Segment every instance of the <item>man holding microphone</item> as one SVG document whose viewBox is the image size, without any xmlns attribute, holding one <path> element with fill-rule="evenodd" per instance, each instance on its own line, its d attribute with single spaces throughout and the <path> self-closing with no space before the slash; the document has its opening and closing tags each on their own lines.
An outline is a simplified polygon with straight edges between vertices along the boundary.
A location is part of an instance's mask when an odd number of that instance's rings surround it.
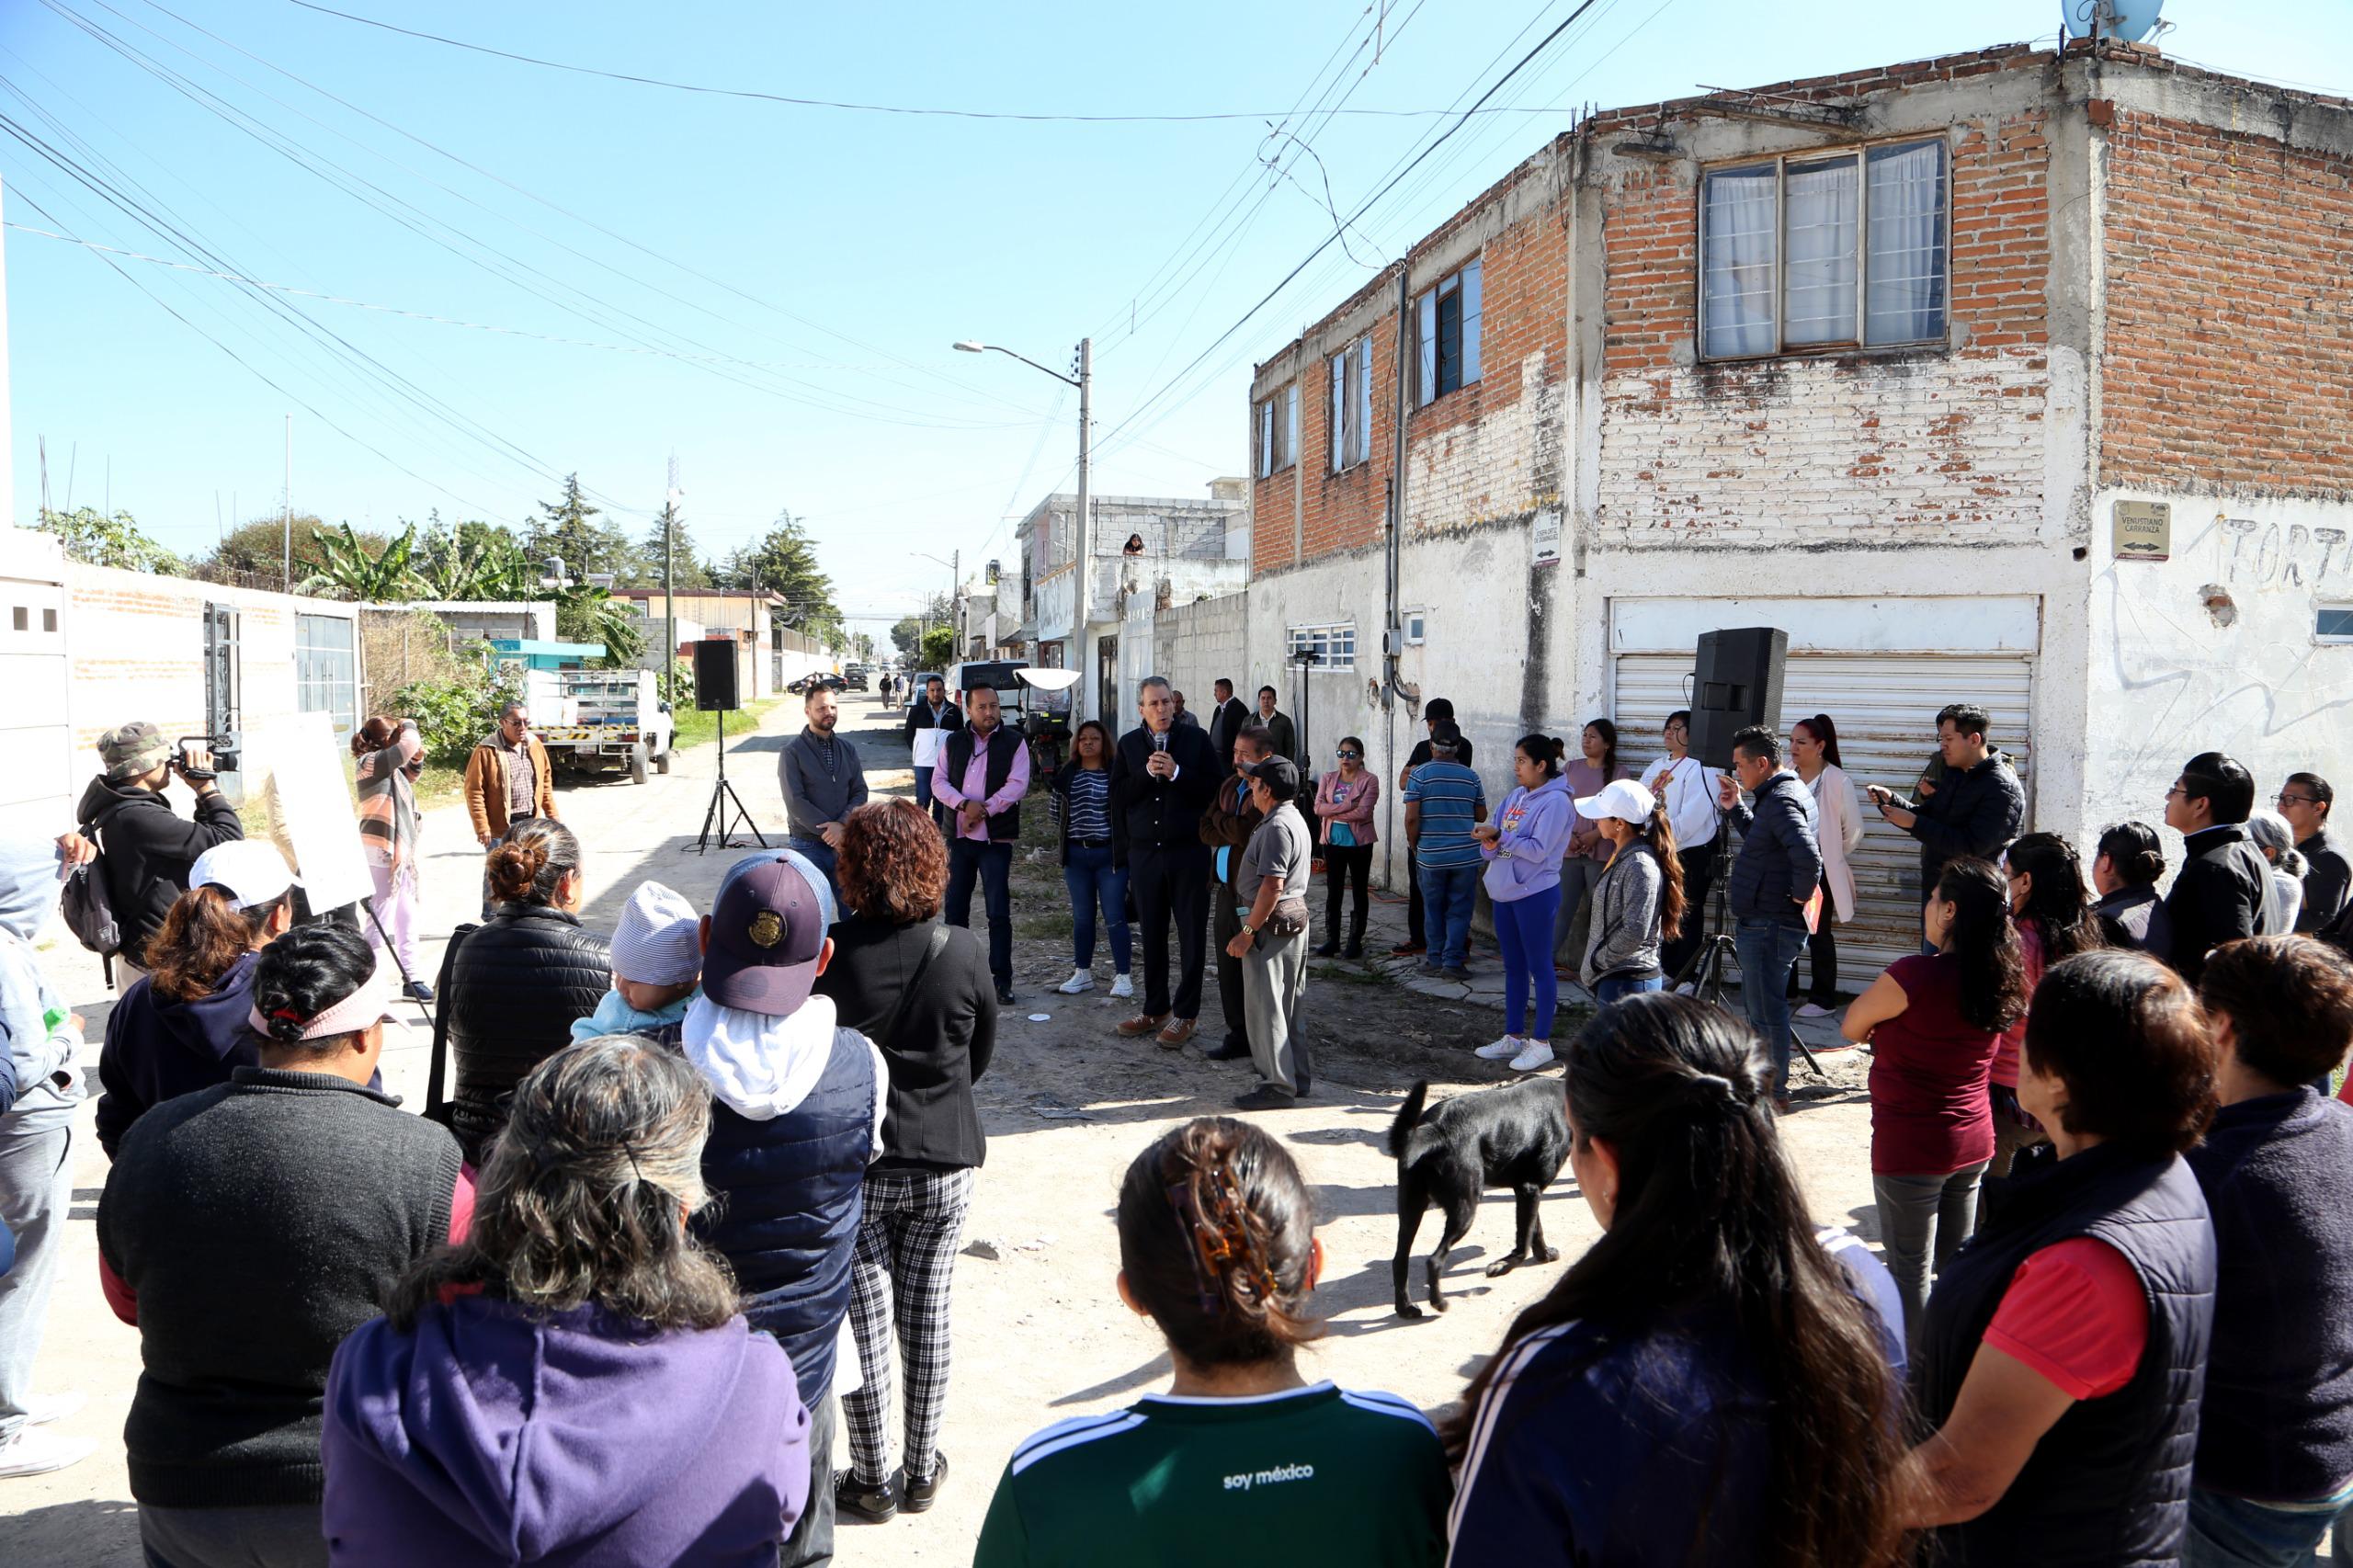
<svg viewBox="0 0 2353 1568">
<path fill-rule="evenodd" d="M 1154 675 L 1139 683 L 1139 708 L 1143 723 L 1121 737 L 1115 749 L 1109 784 L 1112 809 L 1126 814 L 1131 880 L 1140 921 L 1145 983 L 1144 1010 L 1117 1027 L 1129 1039 L 1153 1034 L 1165 1049 L 1179 1049 L 1193 1036 L 1199 1009 L 1211 892 L 1209 847 L 1199 839 L 1200 814 L 1213 801 L 1221 779 L 1214 749 L 1199 726 L 1176 726 L 1174 695 L 1167 679 Z M 1170 985 L 1167 941 L 1172 918 L 1176 926 L 1180 969 L 1174 991 Z"/>
</svg>

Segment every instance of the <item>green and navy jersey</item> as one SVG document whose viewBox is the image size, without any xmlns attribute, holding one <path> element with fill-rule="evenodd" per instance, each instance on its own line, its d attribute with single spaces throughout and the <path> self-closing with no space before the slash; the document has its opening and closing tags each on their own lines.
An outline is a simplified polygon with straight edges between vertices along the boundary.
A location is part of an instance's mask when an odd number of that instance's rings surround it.
<svg viewBox="0 0 2353 1568">
<path fill-rule="evenodd" d="M 1292 1568 L 1320 1562 L 1437 1568 L 1446 1555 L 1445 1517 L 1452 1488 L 1437 1431 L 1415 1405 L 1390 1393 L 1340 1390 L 1326 1381 L 1303 1389 L 1252 1398 L 1219 1399 L 1148 1396 L 1128 1409 L 1058 1423 L 1017 1446 L 997 1489 L 975 1551 L 974 1568 L 1074 1568 L 1097 1564 Z"/>
</svg>

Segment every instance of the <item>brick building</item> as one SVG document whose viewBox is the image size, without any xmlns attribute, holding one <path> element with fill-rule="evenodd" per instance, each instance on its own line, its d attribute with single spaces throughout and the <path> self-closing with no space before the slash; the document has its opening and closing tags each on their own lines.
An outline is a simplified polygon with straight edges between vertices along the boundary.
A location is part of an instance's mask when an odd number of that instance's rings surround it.
<svg viewBox="0 0 2353 1568">
<path fill-rule="evenodd" d="M 2353 777 L 2353 743 L 2337 713 L 2353 683 L 2353 104 L 2207 73 L 2133 46 L 2072 44 L 2062 53 L 2019 46 L 1597 114 L 1559 136 L 1256 369 L 1249 406 L 1254 461 L 1250 676 L 1312 698 L 1311 755 L 1353 731 L 1393 776 L 1428 695 L 1454 699 L 1494 791 L 1507 787 L 1510 741 L 1613 717 L 1629 762 L 1654 756 L 1662 717 L 1682 702 L 1699 631 L 1772 623 L 1791 635 L 1783 721 L 1829 711 L 1856 778 L 1909 785 L 1946 700 L 1980 699 L 2028 781 L 2033 824 L 2085 839 L 2109 820 L 2160 821 L 2165 790 L 2189 752 L 2216 745 L 2246 760 L 2268 794 L 2292 767 Z M 1918 893 L 1911 843 L 1874 823 L 1858 863 L 1863 899 L 1847 983 L 1910 945 Z M 2120 558 L 2118 527 L 2160 517 L 2170 548 Z"/>
</svg>

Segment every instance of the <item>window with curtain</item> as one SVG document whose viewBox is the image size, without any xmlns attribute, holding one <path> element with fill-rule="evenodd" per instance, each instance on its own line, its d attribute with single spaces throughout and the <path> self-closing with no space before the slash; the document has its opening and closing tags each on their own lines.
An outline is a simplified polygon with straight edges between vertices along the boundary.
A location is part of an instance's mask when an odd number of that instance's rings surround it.
<svg viewBox="0 0 2353 1568">
<path fill-rule="evenodd" d="M 1948 184 L 1945 144 L 1935 141 L 1781 160 L 1767 165 L 1710 172 L 1702 182 L 1699 342 L 1704 358 L 1751 358 L 1787 349 L 1852 344 L 1878 347 L 1939 341 L 1946 335 Z"/>
<path fill-rule="evenodd" d="M 1438 397 L 1481 379 L 1482 265 L 1475 259 L 1420 295 L 1416 302 L 1417 378 L 1417 406 L 1426 406 Z"/>
<path fill-rule="evenodd" d="M 1291 466 L 1297 458 L 1299 431 L 1299 388 L 1296 382 L 1257 405 L 1256 415 L 1257 477 L 1265 478 Z"/>
<path fill-rule="evenodd" d="M 1329 359 L 1330 391 L 1331 467 L 1336 472 L 1369 460 L 1370 453 L 1371 407 L 1371 343 L 1369 335 Z"/>
</svg>

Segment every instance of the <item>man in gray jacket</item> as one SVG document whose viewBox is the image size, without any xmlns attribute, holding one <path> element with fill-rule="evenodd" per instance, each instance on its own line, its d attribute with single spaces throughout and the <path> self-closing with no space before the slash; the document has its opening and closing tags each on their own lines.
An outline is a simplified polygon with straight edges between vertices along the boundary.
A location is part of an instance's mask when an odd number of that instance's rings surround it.
<svg viewBox="0 0 2353 1568">
<path fill-rule="evenodd" d="M 805 728 L 784 745 L 779 756 L 779 779 L 788 812 L 788 846 L 824 873 L 837 905 L 835 855 L 847 814 L 870 798 L 859 756 L 852 742 L 836 734 L 837 703 L 832 689 L 814 686 L 804 695 Z"/>
<path fill-rule="evenodd" d="M 1745 1014 L 1775 1061 L 1774 1093 L 1777 1109 L 1787 1110 L 1790 1030 L 1787 982 L 1809 932 L 1804 907 L 1819 888 L 1821 873 L 1816 807 L 1811 793 L 1795 773 L 1783 767 L 1779 738 L 1767 726 L 1749 726 L 1733 736 L 1734 774 L 1719 776 L 1719 803 L 1742 839 L 1740 854 L 1731 869 L 1728 891 Z M 1744 790 L 1753 794 L 1754 807 L 1740 803 Z"/>
</svg>

